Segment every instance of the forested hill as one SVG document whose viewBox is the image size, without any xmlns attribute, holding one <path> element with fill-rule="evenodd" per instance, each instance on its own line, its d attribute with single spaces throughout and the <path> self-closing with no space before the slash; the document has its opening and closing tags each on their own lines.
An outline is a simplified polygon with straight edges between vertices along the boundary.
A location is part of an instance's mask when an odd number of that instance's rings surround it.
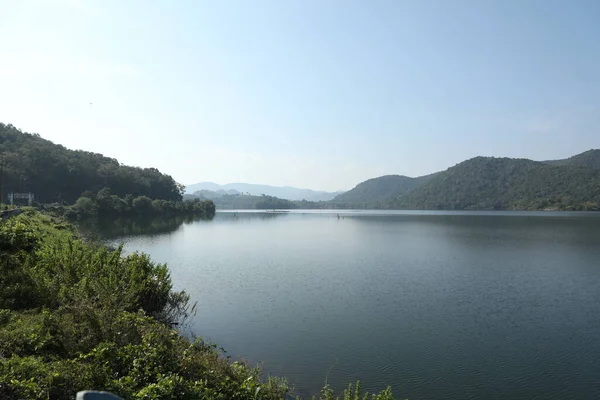
<svg viewBox="0 0 600 400">
<path fill-rule="evenodd" d="M 105 187 L 109 188 L 112 194 L 122 197 L 126 195 L 147 196 L 154 199 L 182 200 L 183 187 L 177 184 L 171 176 L 162 173 L 154 168 L 141 168 L 122 165 L 116 160 L 99 154 L 78 150 L 71 150 L 44 139 L 36 134 L 23 133 L 13 126 L 0 123 L 0 153 L 4 159 L 3 190 L 5 202 L 7 193 L 17 191 L 33 192 L 38 201 L 47 203 L 62 200 L 72 204 L 84 192 L 89 191 L 94 193 Z"/>
<path fill-rule="evenodd" d="M 262 195 L 258 196 L 245 194 L 230 194 L 223 191 L 217 192 L 206 190 L 200 190 L 192 194 L 184 194 L 184 200 L 191 200 L 195 199 L 202 200 L 212 200 L 218 209 L 257 209 L 262 210 L 285 209 L 295 209 L 300 207 L 303 203 L 301 202 L 282 199 L 272 196 Z"/>
<path fill-rule="evenodd" d="M 582 153 L 563 160 L 558 160 L 544 161 L 548 164 L 556 166 L 579 166 L 600 169 L 600 150 L 596 149 L 592 149 Z"/>
<path fill-rule="evenodd" d="M 390 202 L 390 200 L 402 195 L 422 184 L 428 181 L 434 175 L 429 175 L 416 178 L 398 175 L 388 175 L 370 179 L 359 184 L 351 190 L 335 197 L 331 202 L 341 206 L 345 205 L 352 208 L 359 208 L 380 207 Z"/>
<path fill-rule="evenodd" d="M 595 165 L 592 161 L 588 164 L 589 155 L 598 155 L 597 150 L 576 156 L 555 165 L 550 162 L 539 162 L 523 159 L 478 157 L 465 161 L 438 174 L 422 185 L 390 202 L 386 207 L 406 209 L 438 209 L 461 210 L 467 209 L 532 210 L 550 209 L 567 210 L 600 210 L 600 169 L 580 165 Z"/>
</svg>

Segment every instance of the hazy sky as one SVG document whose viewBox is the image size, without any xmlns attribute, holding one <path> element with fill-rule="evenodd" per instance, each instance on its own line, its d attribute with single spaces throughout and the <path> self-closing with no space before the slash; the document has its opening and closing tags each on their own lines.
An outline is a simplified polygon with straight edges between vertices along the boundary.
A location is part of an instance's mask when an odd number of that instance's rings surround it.
<svg viewBox="0 0 600 400">
<path fill-rule="evenodd" d="M 202 181 L 263 183 L 329 190 L 348 189 L 365 179 L 385 174 L 421 175 L 444 169 L 475 155 L 503 156 L 541 159 L 561 158 L 600 146 L 600 1 L 458 0 L 373 1 L 329 0 L 160 1 L 98 0 L 0 0 L 0 120 L 64 145 L 105 154 L 127 164 L 156 167 L 186 184 Z"/>
</svg>

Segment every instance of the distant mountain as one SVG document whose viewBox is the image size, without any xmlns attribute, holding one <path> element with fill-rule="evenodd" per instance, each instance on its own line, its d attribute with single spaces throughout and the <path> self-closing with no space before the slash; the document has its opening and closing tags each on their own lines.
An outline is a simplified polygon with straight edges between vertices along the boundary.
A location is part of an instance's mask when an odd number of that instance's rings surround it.
<svg viewBox="0 0 600 400">
<path fill-rule="evenodd" d="M 359 184 L 354 188 L 346 192 L 335 197 L 332 202 L 338 205 L 346 205 L 353 208 L 364 208 L 381 206 L 402 195 L 422 184 L 432 177 L 431 175 L 415 178 L 399 175 L 387 175 L 376 178 L 372 178 Z"/>
<path fill-rule="evenodd" d="M 593 149 L 571 157 L 566 159 L 545 161 L 545 163 L 556 166 L 580 166 L 585 167 L 596 168 L 600 169 L 600 150 L 596 149 Z"/>
<path fill-rule="evenodd" d="M 264 195 L 276 197 L 281 199 L 294 200 L 323 201 L 327 201 L 332 199 L 337 195 L 344 192 L 335 192 L 315 191 L 308 189 L 303 189 L 292 187 L 279 187 L 266 185 L 242 183 L 233 183 L 222 185 L 210 182 L 200 182 L 202 183 L 193 184 L 186 186 L 186 194 L 192 194 L 200 190 L 208 190 L 213 192 L 217 192 L 223 190 L 231 194 L 231 190 L 242 193 L 258 196 Z"/>
<path fill-rule="evenodd" d="M 223 197 L 223 196 L 232 195 L 238 195 L 241 193 L 237 191 L 232 189 L 227 191 L 222 189 L 215 191 L 208 190 L 206 189 L 195 191 L 192 195 L 199 198 L 208 199 L 212 200 Z"/>
<path fill-rule="evenodd" d="M 598 150 L 594 150 L 563 160 L 540 162 L 524 159 L 478 157 L 468 160 L 437 174 L 422 185 L 398 197 L 387 205 L 388 208 L 413 209 L 436 209 L 459 210 L 471 209 L 526 210 L 554 209 L 565 210 L 600 210 L 600 168 L 589 167 L 595 165 Z"/>
</svg>

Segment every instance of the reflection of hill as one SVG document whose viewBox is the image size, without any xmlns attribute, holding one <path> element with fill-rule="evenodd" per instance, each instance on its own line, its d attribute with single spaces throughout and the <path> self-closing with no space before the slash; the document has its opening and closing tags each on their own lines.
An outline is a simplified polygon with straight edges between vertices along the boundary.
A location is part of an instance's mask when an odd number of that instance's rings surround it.
<svg viewBox="0 0 600 400">
<path fill-rule="evenodd" d="M 138 235 L 154 235 L 175 232 L 183 223 L 188 224 L 204 220 L 200 217 L 194 216 L 173 216 L 171 217 L 149 217 L 100 219 L 81 222 L 78 226 L 79 230 L 86 236 L 94 238 L 108 239 L 112 239 L 120 237 Z"/>
<path fill-rule="evenodd" d="M 550 242 L 572 246 L 587 246 L 594 245 L 597 241 L 597 231 L 600 224 L 600 217 L 592 213 L 585 214 L 577 213 L 571 215 L 565 214 L 559 216 L 547 215 L 520 213 L 511 215 L 490 213 L 489 215 L 466 214 L 454 215 L 442 215 L 438 214 L 422 215 L 382 215 L 376 216 L 346 215 L 346 218 L 351 220 L 358 224 L 383 225 L 389 225 L 393 227 L 402 227 L 407 235 L 412 235 L 426 224 L 429 226 L 429 233 L 437 232 L 440 236 L 446 237 L 452 245 L 458 244 L 471 247 L 477 245 L 491 247 L 499 247 L 511 245 L 518 246 L 534 246 Z"/>
<path fill-rule="evenodd" d="M 272 220 L 276 218 L 283 217 L 290 214 L 283 212 L 222 212 L 216 214 L 215 219 L 221 221 L 236 222 L 236 221 L 240 222 L 256 220 Z"/>
</svg>

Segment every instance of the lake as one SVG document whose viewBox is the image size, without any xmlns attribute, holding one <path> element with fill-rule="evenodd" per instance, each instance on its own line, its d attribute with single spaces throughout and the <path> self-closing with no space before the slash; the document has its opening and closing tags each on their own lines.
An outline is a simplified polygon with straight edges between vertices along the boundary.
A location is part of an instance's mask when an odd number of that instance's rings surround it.
<svg viewBox="0 0 600 400">
<path fill-rule="evenodd" d="M 262 362 L 266 373 L 287 377 L 301 395 L 315 394 L 326 380 L 337 389 L 359 379 L 364 390 L 380 390 L 390 383 L 397 398 L 422 399 L 567 399 L 600 398 L 600 213 L 305 211 L 285 213 L 242 212 L 219 212 L 212 221 L 179 220 L 156 223 L 101 226 L 99 232 L 108 242 L 125 243 L 126 251 L 147 251 L 156 261 L 168 263 L 176 289 L 185 289 L 199 306 L 189 326 L 194 333 L 225 348 L 233 358 L 242 357 L 253 363 Z"/>
</svg>

